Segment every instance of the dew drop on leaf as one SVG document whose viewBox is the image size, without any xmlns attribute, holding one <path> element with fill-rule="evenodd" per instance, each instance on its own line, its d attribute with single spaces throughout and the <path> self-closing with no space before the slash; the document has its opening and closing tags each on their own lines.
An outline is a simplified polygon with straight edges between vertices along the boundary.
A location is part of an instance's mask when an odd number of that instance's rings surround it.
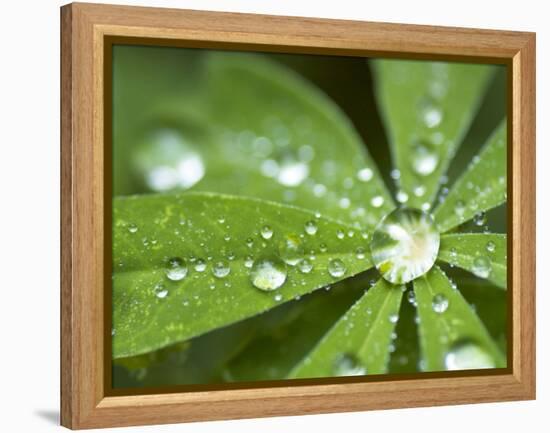
<svg viewBox="0 0 550 433">
<path fill-rule="evenodd" d="M 297 235 L 293 234 L 287 234 L 284 238 L 279 248 L 279 252 L 280 256 L 285 263 L 289 265 L 294 266 L 301 260 L 305 253 L 303 248 L 301 239 Z"/>
<path fill-rule="evenodd" d="M 333 376 L 358 376 L 367 374 L 366 367 L 362 366 L 358 359 L 354 355 L 350 354 L 341 354 L 336 357 L 333 366 Z"/>
<path fill-rule="evenodd" d="M 344 231 L 339 229 L 340 230 L 337 230 L 336 234 L 338 239 L 344 239 L 345 235 Z"/>
<path fill-rule="evenodd" d="M 261 230 L 261 237 L 267 240 L 271 239 L 271 238 L 273 235 L 273 231 L 271 227 L 267 225 L 264 225 Z"/>
<path fill-rule="evenodd" d="M 479 256 L 474 259 L 473 263 L 472 272 L 477 276 L 481 278 L 486 278 L 490 275 L 492 268 L 490 260 L 487 256 Z"/>
<path fill-rule="evenodd" d="M 194 264 L 194 269 L 198 272 L 204 272 L 206 268 L 207 265 L 205 260 L 199 258 L 198 260 L 197 258 L 195 265 Z"/>
<path fill-rule="evenodd" d="M 298 264 L 298 268 L 302 273 L 307 274 L 311 272 L 313 268 L 313 264 L 307 259 L 302 259 Z"/>
<path fill-rule="evenodd" d="M 339 259 L 331 259 L 328 264 L 328 271 L 331 276 L 335 278 L 337 278 L 341 277 L 345 275 L 346 269 L 346 267 L 343 261 Z"/>
<path fill-rule="evenodd" d="M 446 370 L 459 370 L 476 369 L 495 368 L 496 364 L 492 356 L 477 344 L 475 342 L 467 341 L 462 341 L 453 345 L 449 351 L 445 355 L 444 361 Z"/>
<path fill-rule="evenodd" d="M 393 313 L 388 316 L 388 318 L 389 322 L 393 324 L 397 323 L 399 318 L 398 314 L 394 313 Z"/>
<path fill-rule="evenodd" d="M 362 260 L 360 259 L 364 259 L 366 255 L 365 252 L 365 248 L 361 247 L 357 247 L 356 252 L 356 258 Z"/>
<path fill-rule="evenodd" d="M 372 198 L 370 202 L 372 206 L 376 208 L 380 208 L 384 203 L 384 199 L 382 196 L 378 195 L 373 197 Z"/>
<path fill-rule="evenodd" d="M 166 277 L 172 281 L 179 281 L 186 277 L 188 270 L 187 264 L 182 258 L 175 257 L 168 260 L 166 271 Z"/>
<path fill-rule="evenodd" d="M 439 161 L 437 153 L 425 145 L 420 143 L 414 146 L 413 150 L 412 159 L 412 166 L 415 173 L 422 176 L 427 176 L 434 172 L 437 166 Z"/>
<path fill-rule="evenodd" d="M 277 258 L 269 258 L 267 259 L 261 259 L 254 262 L 250 275 L 251 283 L 257 288 L 263 291 L 272 291 L 281 287 L 286 282 L 287 274 L 285 263 Z"/>
<path fill-rule="evenodd" d="M 434 312 L 441 314 L 445 312 L 448 308 L 449 304 L 449 301 L 445 295 L 441 294 L 437 294 L 433 297 L 432 302 L 432 308 Z"/>
<path fill-rule="evenodd" d="M 488 241 L 486 245 L 486 250 L 489 252 L 494 252 L 496 248 L 496 246 L 494 242 L 492 241 Z"/>
<path fill-rule="evenodd" d="M 309 235 L 314 235 L 317 233 L 318 227 L 316 222 L 312 220 L 305 223 L 305 232 Z"/>
<path fill-rule="evenodd" d="M 357 179 L 363 182 L 367 182 L 371 180 L 373 176 L 373 170 L 367 167 L 360 169 L 357 173 Z"/>
<path fill-rule="evenodd" d="M 227 276 L 230 272 L 231 270 L 228 263 L 225 261 L 222 260 L 218 261 L 213 265 L 212 270 L 213 275 L 217 278 L 223 278 Z"/>
<path fill-rule="evenodd" d="M 168 294 L 168 290 L 166 288 L 162 283 L 159 283 L 155 285 L 153 290 L 157 298 L 162 299 L 166 298 Z"/>
<path fill-rule="evenodd" d="M 129 224 L 128 227 L 127 226 L 129 232 L 132 233 L 132 234 L 137 232 L 138 230 L 138 226 L 134 224 Z"/>
<path fill-rule="evenodd" d="M 395 210 L 382 219 L 374 231 L 370 245 L 371 253 L 374 265 L 379 271 L 384 279 L 393 284 L 404 284 L 424 274 L 430 270 L 435 262 L 439 250 L 440 238 L 433 219 L 431 215 L 418 209 L 400 208 Z"/>
</svg>

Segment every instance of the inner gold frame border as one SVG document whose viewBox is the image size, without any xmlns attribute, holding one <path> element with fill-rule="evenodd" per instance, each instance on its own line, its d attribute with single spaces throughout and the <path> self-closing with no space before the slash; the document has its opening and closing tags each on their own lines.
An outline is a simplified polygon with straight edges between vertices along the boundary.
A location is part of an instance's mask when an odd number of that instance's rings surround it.
<svg viewBox="0 0 550 433">
<path fill-rule="evenodd" d="M 209 420 L 259 417 L 534 399 L 535 395 L 535 33 L 321 19 L 74 3 L 61 7 L 61 425 L 75 429 L 170 423 Z M 111 388 L 111 263 L 111 50 L 114 43 L 312 54 L 426 59 L 501 64 L 507 66 L 508 88 L 508 238 L 509 351 L 507 368 L 483 371 L 389 375 L 358 378 L 338 378 L 249 383 L 208 387 L 198 385 L 168 389 L 135 390 L 133 395 Z"/>
</svg>

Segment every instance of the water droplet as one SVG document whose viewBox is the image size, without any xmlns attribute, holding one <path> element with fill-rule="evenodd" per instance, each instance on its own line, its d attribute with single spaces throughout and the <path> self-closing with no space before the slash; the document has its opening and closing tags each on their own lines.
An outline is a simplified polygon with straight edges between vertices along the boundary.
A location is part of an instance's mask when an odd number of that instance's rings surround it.
<svg viewBox="0 0 550 433">
<path fill-rule="evenodd" d="M 312 220 L 305 223 L 305 232 L 309 235 L 314 235 L 317 233 L 318 227 L 316 222 Z"/>
<path fill-rule="evenodd" d="M 167 264 L 166 274 L 167 278 L 173 281 L 179 281 L 186 277 L 188 270 L 187 264 L 183 259 L 175 257 L 168 260 L 168 266 Z"/>
<path fill-rule="evenodd" d="M 425 126 L 429 128 L 434 128 L 440 125 L 443 119 L 443 112 L 440 107 L 439 107 L 431 101 L 425 101 L 421 108 L 420 113 L 421 111 L 422 120 Z"/>
<path fill-rule="evenodd" d="M 455 208 L 454 208 L 456 216 L 462 217 L 464 214 L 466 208 L 466 204 L 462 200 L 458 200 L 455 205 Z"/>
<path fill-rule="evenodd" d="M 339 200 L 339 204 L 340 208 L 344 209 L 348 209 L 350 207 L 351 203 L 350 199 L 346 197 L 344 197 Z"/>
<path fill-rule="evenodd" d="M 247 237 L 246 242 L 247 247 L 251 248 L 252 247 L 254 242 L 252 238 L 248 238 Z"/>
<path fill-rule="evenodd" d="M 494 252 L 496 248 L 496 246 L 494 242 L 492 241 L 488 241 L 486 245 L 486 250 L 489 252 Z"/>
<path fill-rule="evenodd" d="M 370 202 L 372 206 L 376 208 L 380 208 L 383 204 L 384 203 L 384 199 L 383 197 L 378 195 L 373 197 L 372 198 Z"/>
<path fill-rule="evenodd" d="M 225 218 L 224 216 L 220 216 L 217 221 L 219 222 L 217 223 L 223 224 L 225 222 Z"/>
<path fill-rule="evenodd" d="M 293 234 L 290 234 L 285 236 L 283 241 L 279 247 L 279 253 L 284 262 L 289 265 L 294 266 L 300 261 L 303 256 L 304 256 L 305 252 L 301 244 L 302 242 L 298 236 Z"/>
<path fill-rule="evenodd" d="M 397 323 L 399 319 L 399 317 L 397 313 L 393 313 L 388 316 L 388 318 L 389 322 L 393 324 Z"/>
<path fill-rule="evenodd" d="M 206 261 L 203 259 L 198 258 L 194 266 L 194 269 L 198 272 L 204 272 L 207 266 Z"/>
<path fill-rule="evenodd" d="M 361 365 L 359 361 L 354 355 L 350 354 L 342 354 L 337 356 L 334 362 L 333 367 L 333 376 L 355 376 L 366 375 L 367 371 L 365 367 Z"/>
<path fill-rule="evenodd" d="M 326 244 L 325 243 L 321 243 L 319 247 L 319 250 L 322 252 L 326 252 L 328 248 Z"/>
<path fill-rule="evenodd" d="M 346 272 L 346 267 L 343 261 L 339 259 L 331 259 L 328 264 L 328 269 L 329 273 L 332 277 L 337 278 L 342 277 Z"/>
<path fill-rule="evenodd" d="M 377 226 L 373 234 L 370 246 L 373 262 L 383 278 L 394 284 L 404 284 L 424 274 L 430 270 L 435 262 L 439 250 L 440 238 L 433 219 L 431 215 L 418 209 L 398 208 L 383 218 Z"/>
<path fill-rule="evenodd" d="M 244 262 L 244 266 L 247 268 L 251 268 L 253 265 L 254 261 L 253 257 L 249 255 L 250 256 L 246 256 Z"/>
<path fill-rule="evenodd" d="M 428 147 L 422 144 L 417 144 L 413 149 L 412 162 L 412 166 L 414 171 L 418 174 L 422 176 L 428 176 L 434 172 L 439 162 L 438 155 L 437 153 Z"/>
<path fill-rule="evenodd" d="M 399 203 L 403 204 L 407 202 L 409 197 L 407 193 L 405 191 L 401 190 L 399 190 L 396 195 L 396 198 Z"/>
<path fill-rule="evenodd" d="M 298 267 L 301 273 L 307 274 L 311 272 L 313 268 L 313 264 L 308 260 L 307 259 L 303 259 L 298 263 Z"/>
<path fill-rule="evenodd" d="M 277 176 L 277 181 L 282 185 L 290 187 L 295 187 L 301 184 L 307 177 L 309 173 L 309 166 L 303 162 L 290 159 L 285 159 L 280 164 Z"/>
<path fill-rule="evenodd" d="M 138 230 L 138 226 L 134 224 L 129 224 L 127 228 L 130 233 L 136 233 Z"/>
<path fill-rule="evenodd" d="M 399 169 L 392 169 L 390 172 L 390 176 L 393 180 L 397 180 L 400 179 L 401 175 L 401 173 Z"/>
<path fill-rule="evenodd" d="M 480 226 L 478 227 L 484 226 L 487 222 L 486 214 L 484 212 L 480 212 L 475 215 L 473 220 L 474 220 L 475 225 Z"/>
<path fill-rule="evenodd" d="M 166 288 L 162 283 L 159 283 L 155 285 L 153 290 L 157 298 L 162 299 L 166 298 L 168 294 L 168 290 Z"/>
<path fill-rule="evenodd" d="M 432 307 L 433 311 L 440 314 L 445 312 L 448 308 L 449 304 L 449 301 L 445 295 L 441 294 L 437 294 L 433 297 L 432 302 Z"/>
<path fill-rule="evenodd" d="M 357 259 L 364 259 L 366 256 L 365 252 L 365 248 L 361 247 L 357 247 L 356 251 L 356 255 Z"/>
<path fill-rule="evenodd" d="M 417 197 L 421 197 L 425 195 L 426 189 L 424 185 L 418 185 L 413 188 L 413 194 Z"/>
<path fill-rule="evenodd" d="M 486 256 L 479 256 L 474 259 L 473 263 L 472 272 L 477 276 L 481 278 L 488 278 L 492 270 L 491 260 Z"/>
<path fill-rule="evenodd" d="M 262 227 L 261 231 L 261 235 L 264 239 L 268 240 L 269 238 L 270 240 L 273 235 L 273 231 L 270 226 L 266 225 Z"/>
<path fill-rule="evenodd" d="M 337 238 L 340 239 L 344 239 L 345 235 L 344 231 L 339 229 L 338 231 L 337 229 Z"/>
<path fill-rule="evenodd" d="M 446 370 L 459 370 L 478 369 L 495 368 L 496 366 L 495 362 L 492 356 L 477 344 L 477 343 L 469 341 L 462 341 L 453 345 L 450 350 L 446 354 L 444 360 Z"/>
<path fill-rule="evenodd" d="M 363 182 L 367 182 L 371 180 L 373 176 L 373 172 L 371 168 L 366 167 L 361 169 L 357 172 L 357 179 Z"/>
<path fill-rule="evenodd" d="M 313 188 L 313 194 L 317 197 L 321 197 L 325 195 L 327 191 L 327 189 L 325 185 L 321 184 L 315 184 Z"/>
<path fill-rule="evenodd" d="M 222 260 L 218 261 L 213 265 L 212 270 L 213 275 L 217 278 L 223 278 L 227 276 L 230 272 L 231 270 L 228 263 L 225 261 Z"/>
<path fill-rule="evenodd" d="M 231 236 L 227 234 L 225 235 L 224 235 L 223 239 L 227 242 L 231 240 Z"/>
<path fill-rule="evenodd" d="M 251 283 L 257 288 L 264 291 L 270 291 L 278 289 L 285 283 L 287 276 L 286 266 L 282 261 L 276 258 L 271 258 L 267 259 L 261 259 L 255 262 L 250 273 Z"/>
<path fill-rule="evenodd" d="M 416 297 L 414 290 L 410 290 L 407 294 L 407 299 L 410 304 L 414 306 L 418 305 L 417 304 Z"/>
<path fill-rule="evenodd" d="M 277 302 L 280 302 L 283 298 L 282 294 L 278 293 L 274 296 L 274 300 Z"/>
</svg>

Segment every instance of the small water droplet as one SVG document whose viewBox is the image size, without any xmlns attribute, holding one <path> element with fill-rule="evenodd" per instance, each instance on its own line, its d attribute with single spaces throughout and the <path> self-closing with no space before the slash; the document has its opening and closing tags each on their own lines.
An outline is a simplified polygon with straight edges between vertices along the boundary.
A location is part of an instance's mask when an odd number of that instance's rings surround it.
<svg viewBox="0 0 550 433">
<path fill-rule="evenodd" d="M 309 235 L 314 235 L 317 233 L 318 227 L 316 222 L 312 220 L 305 223 L 305 232 Z"/>
<path fill-rule="evenodd" d="M 222 260 L 218 261 L 213 265 L 212 270 L 213 275 L 217 278 L 223 278 L 227 276 L 230 272 L 231 270 L 228 263 L 225 261 Z"/>
<path fill-rule="evenodd" d="M 254 260 L 252 256 L 248 255 L 247 257 L 246 255 L 244 262 L 244 266 L 247 268 L 251 268 L 253 266 Z"/>
<path fill-rule="evenodd" d="M 410 304 L 414 306 L 418 305 L 417 304 L 415 292 L 412 290 L 410 290 L 407 294 L 407 299 Z"/>
<path fill-rule="evenodd" d="M 157 298 L 162 299 L 166 298 L 168 294 L 168 290 L 166 288 L 162 283 L 159 283 L 155 285 L 153 290 Z"/>
<path fill-rule="evenodd" d="M 474 221 L 475 225 L 479 226 L 479 227 L 483 226 L 487 223 L 486 214 L 483 212 L 478 212 L 474 217 Z"/>
<path fill-rule="evenodd" d="M 194 269 L 198 272 L 204 272 L 207 266 L 206 261 L 203 259 L 199 259 L 201 258 L 197 259 L 195 265 L 194 264 Z"/>
<path fill-rule="evenodd" d="M 325 195 L 327 191 L 327 189 L 325 185 L 321 184 L 315 184 L 313 188 L 313 194 L 317 197 L 321 197 Z"/>
<path fill-rule="evenodd" d="M 261 230 L 261 237 L 267 240 L 271 239 L 271 238 L 273 235 L 273 231 L 270 226 L 267 225 L 263 226 Z"/>
<path fill-rule="evenodd" d="M 440 107 L 439 107 L 430 101 L 426 101 L 421 108 L 421 112 L 422 120 L 425 126 L 429 128 L 434 128 L 440 125 L 443 119 L 443 112 Z"/>
<path fill-rule="evenodd" d="M 435 170 L 439 162 L 438 154 L 436 152 L 425 145 L 420 143 L 413 147 L 412 161 L 412 165 L 413 169 L 418 175 L 425 176 L 432 174 Z"/>
<path fill-rule="evenodd" d="M 383 197 L 378 195 L 373 197 L 372 198 L 370 202 L 372 206 L 376 208 L 380 208 L 383 204 L 384 203 L 384 199 Z"/>
<path fill-rule="evenodd" d="M 340 239 L 344 239 L 345 235 L 344 231 L 339 229 L 336 234 L 337 234 L 337 238 Z"/>
<path fill-rule="evenodd" d="M 298 263 L 298 267 L 301 273 L 307 274 L 311 272 L 313 268 L 313 264 L 308 260 L 307 259 L 303 259 Z"/>
<path fill-rule="evenodd" d="M 319 247 L 320 252 L 326 252 L 328 248 L 326 244 L 325 243 L 321 243 Z"/>
<path fill-rule="evenodd" d="M 328 264 L 328 271 L 331 276 L 335 278 L 338 278 L 343 276 L 346 272 L 346 267 L 343 261 L 339 259 L 331 259 Z"/>
<path fill-rule="evenodd" d="M 449 301 L 445 295 L 441 294 L 437 294 L 433 297 L 432 302 L 432 308 L 434 312 L 441 314 L 445 312 L 448 308 L 449 304 Z"/>
<path fill-rule="evenodd" d="M 334 362 L 333 367 L 333 376 L 355 376 L 366 375 L 367 371 L 365 367 L 361 365 L 359 361 L 354 355 L 350 354 L 342 354 L 337 356 Z"/>
<path fill-rule="evenodd" d="M 390 172 L 390 176 L 393 180 L 397 180 L 400 179 L 401 175 L 401 173 L 399 169 L 392 169 Z"/>
<path fill-rule="evenodd" d="M 356 255 L 357 259 L 364 259 L 366 256 L 365 252 L 365 248 L 361 247 L 357 247 L 356 251 Z"/>
<path fill-rule="evenodd" d="M 457 216 L 461 217 L 463 216 L 466 209 L 466 205 L 463 200 L 458 200 L 455 205 L 455 207 L 454 209 Z"/>
<path fill-rule="evenodd" d="M 388 316 L 388 318 L 389 322 L 393 324 L 397 323 L 399 319 L 399 317 L 397 313 L 393 313 Z"/>
<path fill-rule="evenodd" d="M 166 274 L 167 278 L 173 281 L 179 281 L 186 277 L 188 270 L 187 264 L 182 258 L 175 257 L 168 260 L 168 266 L 167 264 Z"/>
<path fill-rule="evenodd" d="M 224 235 L 223 239 L 227 242 L 231 240 L 231 236 L 227 234 L 225 235 Z"/>
<path fill-rule="evenodd" d="M 271 258 L 267 259 L 262 259 L 255 261 L 250 274 L 251 283 L 257 288 L 263 291 L 270 291 L 278 289 L 285 283 L 287 276 L 286 266 L 282 261 L 276 258 Z"/>
<path fill-rule="evenodd" d="M 373 172 L 371 168 L 366 167 L 361 169 L 357 172 L 357 179 L 363 182 L 367 182 L 371 180 L 373 176 Z"/>
<path fill-rule="evenodd" d="M 396 195 L 396 198 L 399 203 L 403 204 L 407 202 L 409 198 L 408 194 L 404 191 L 403 190 L 399 190 Z"/>
<path fill-rule="evenodd" d="M 225 221 L 225 216 L 222 216 L 218 217 L 218 223 L 223 224 Z"/>
<path fill-rule="evenodd" d="M 301 244 L 302 242 L 298 236 L 294 234 L 290 234 L 285 236 L 283 241 L 279 247 L 279 253 L 284 262 L 291 266 L 295 266 L 300 260 L 304 256 L 305 252 Z"/>
<path fill-rule="evenodd" d="M 491 261 L 487 256 L 479 256 L 474 259 L 473 263 L 472 272 L 477 276 L 481 278 L 488 278 L 492 270 Z"/>
<path fill-rule="evenodd" d="M 127 228 L 130 233 L 136 233 L 138 230 L 138 226 L 134 224 L 130 223 L 132 224 L 129 224 Z"/>
<path fill-rule="evenodd" d="M 292 159 L 286 159 L 281 162 L 276 177 L 279 184 L 290 187 L 295 187 L 301 184 L 307 177 L 309 173 L 309 166 L 305 163 L 301 161 L 297 161 Z"/>
<path fill-rule="evenodd" d="M 471 341 L 460 341 L 452 346 L 450 350 L 446 354 L 444 360 L 446 370 L 461 370 L 476 369 L 495 368 L 496 366 L 495 362 L 492 356 L 476 343 Z"/>
<path fill-rule="evenodd" d="M 282 294 L 278 293 L 274 296 L 274 300 L 277 302 L 280 302 L 283 298 Z"/>
<path fill-rule="evenodd" d="M 494 252 L 496 248 L 496 246 L 494 242 L 492 241 L 488 241 L 486 245 L 486 250 L 489 252 Z"/>
<path fill-rule="evenodd" d="M 413 188 L 413 194 L 417 197 L 421 197 L 425 195 L 426 189 L 424 185 L 418 185 Z"/>
</svg>

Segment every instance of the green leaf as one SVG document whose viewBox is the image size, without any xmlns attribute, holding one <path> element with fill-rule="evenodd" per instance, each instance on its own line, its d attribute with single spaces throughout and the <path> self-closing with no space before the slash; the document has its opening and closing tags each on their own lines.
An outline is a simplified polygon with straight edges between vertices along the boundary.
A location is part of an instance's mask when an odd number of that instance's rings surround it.
<svg viewBox="0 0 550 433">
<path fill-rule="evenodd" d="M 403 60 L 375 60 L 370 63 L 374 66 L 377 101 L 381 111 L 391 147 L 394 166 L 400 172 L 399 187 L 408 197 L 407 206 L 421 208 L 423 204 L 433 202 L 442 177 L 446 172 L 449 164 L 468 129 L 476 113 L 487 86 L 492 67 L 487 65 Z"/>
<path fill-rule="evenodd" d="M 446 198 L 434 211 L 435 220 L 441 232 L 448 231 L 472 218 L 477 214 L 498 206 L 506 201 L 507 193 L 506 181 L 507 177 L 506 160 L 506 121 L 503 121 L 490 137 L 478 156 L 474 158 L 468 168 L 456 182 Z"/>
<path fill-rule="evenodd" d="M 380 374 L 386 372 L 390 354 L 390 346 L 393 332 L 397 319 L 403 291 L 401 286 L 392 285 L 381 278 L 367 293 L 360 298 L 323 338 L 310 354 L 301 361 L 292 371 L 289 378 L 322 377 L 343 375 Z"/>
<path fill-rule="evenodd" d="M 344 113 L 322 92 L 297 74 L 277 63 L 257 55 L 218 52 L 205 54 L 198 73 L 203 78 L 187 96 L 180 96 L 155 108 L 149 123 L 163 129 L 168 129 L 179 136 L 181 156 L 172 154 L 155 159 L 151 156 L 164 147 L 159 140 L 154 139 L 155 127 L 151 126 L 153 136 L 143 142 L 148 161 L 155 161 L 154 165 L 141 166 L 138 170 L 144 179 L 160 166 L 168 166 L 175 173 L 180 160 L 185 160 L 190 154 L 199 155 L 204 165 L 204 175 L 192 188 L 196 191 L 206 191 L 248 196 L 292 204 L 321 212 L 325 215 L 364 227 L 373 227 L 395 205 L 360 137 Z M 178 188 L 177 183 L 168 182 L 168 186 Z"/>
<path fill-rule="evenodd" d="M 453 284 L 441 269 L 435 266 L 430 272 L 414 281 L 414 287 L 419 317 L 419 336 L 422 354 L 422 370 L 427 371 L 458 370 L 502 367 L 506 366 L 506 360 L 476 314 L 462 296 L 458 289 L 453 288 Z"/>
<path fill-rule="evenodd" d="M 467 233 L 465 234 L 449 234 L 441 236 L 441 241 L 438 259 L 472 272 L 476 277 L 487 279 L 500 287 L 505 289 L 507 285 L 507 241 L 506 234 Z"/>
<path fill-rule="evenodd" d="M 350 227 L 299 208 L 255 199 L 208 193 L 185 193 L 134 196 L 114 199 L 113 232 L 113 323 L 115 330 L 112 355 L 116 358 L 148 352 L 258 314 L 301 295 L 371 268 L 370 258 L 364 249 L 364 235 Z M 256 289 L 251 282 L 251 269 L 245 265 L 259 264 L 266 259 L 287 275 L 281 289 L 269 292 Z M 256 285 L 265 286 L 272 283 L 273 274 L 259 273 Z M 310 271 L 300 264 L 293 266 L 282 261 L 293 264 L 306 258 L 314 268 Z M 218 279 L 212 274 L 216 267 L 218 271 L 231 270 L 228 275 Z M 172 269 L 172 281 L 166 275 L 175 264 L 177 269 Z"/>
<path fill-rule="evenodd" d="M 275 326 L 266 327 L 246 348 L 230 361 L 226 368 L 227 376 L 233 381 L 276 380 L 285 379 L 293 367 L 308 354 L 330 328 L 363 293 L 366 283 L 361 275 L 337 283 L 328 290 L 319 290 L 305 296 L 296 302 L 286 304 L 258 317 L 268 316 L 280 309 L 285 309 L 280 316 L 279 320 Z M 286 307 L 291 305 L 294 307 L 291 311 Z"/>
</svg>

